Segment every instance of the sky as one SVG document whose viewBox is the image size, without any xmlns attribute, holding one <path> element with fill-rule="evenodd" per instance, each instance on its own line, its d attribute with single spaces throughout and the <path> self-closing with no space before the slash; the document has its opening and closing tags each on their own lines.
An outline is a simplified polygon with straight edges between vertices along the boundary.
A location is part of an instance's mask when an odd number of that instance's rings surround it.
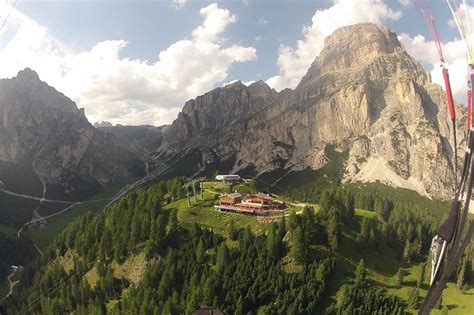
<svg viewBox="0 0 474 315">
<path fill-rule="evenodd" d="M 408 52 L 418 60 L 432 76 L 434 82 L 443 83 L 435 46 L 415 0 L 234 0 L 230 1 L 172 0 L 81 0 L 17 0 L 13 10 L 14 0 L 0 0 L 0 21 L 8 19 L 0 34 L 0 78 L 11 78 L 27 66 L 37 72 L 41 79 L 72 99 L 84 109 L 90 122 L 108 121 L 114 124 L 138 125 L 142 124 L 159 125 L 171 123 L 187 101 L 218 87 L 240 79 L 246 85 L 261 79 L 278 91 L 287 88 L 294 88 L 323 48 L 324 38 L 340 27 L 361 22 L 371 22 L 387 26 L 396 33 Z M 467 66 L 465 47 L 459 36 L 446 2 L 442 0 L 430 0 L 439 29 L 447 64 L 451 74 L 454 95 L 457 101 L 465 102 Z"/>
</svg>

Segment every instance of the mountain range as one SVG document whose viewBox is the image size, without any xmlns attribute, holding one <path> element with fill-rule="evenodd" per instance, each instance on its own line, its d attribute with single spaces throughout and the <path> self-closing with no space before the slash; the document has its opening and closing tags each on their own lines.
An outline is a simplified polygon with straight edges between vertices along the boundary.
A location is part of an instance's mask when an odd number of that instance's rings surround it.
<svg viewBox="0 0 474 315">
<path fill-rule="evenodd" d="M 369 24 L 359 24 L 338 29 L 325 40 L 325 47 L 294 90 L 286 89 L 278 93 L 262 81 L 246 86 L 239 81 L 214 90 L 187 102 L 163 138 L 162 144 L 154 153 L 157 164 L 171 165 L 177 161 L 181 175 L 207 174 L 212 170 L 255 176 L 278 171 L 273 183 L 294 172 L 320 169 L 330 161 L 329 147 L 343 155 L 340 180 L 344 183 L 358 181 L 379 181 L 393 186 L 411 189 L 425 196 L 448 200 L 454 187 L 453 150 L 450 140 L 452 132 L 447 110 L 445 93 L 439 85 L 432 83 L 429 76 L 419 63 L 408 54 L 395 35 L 388 28 Z M 456 108 L 458 118 L 463 116 L 462 105 Z M 464 139 L 463 130 L 458 130 L 458 139 Z"/>
<path fill-rule="evenodd" d="M 337 157 L 338 183 L 379 181 L 389 185 L 411 189 L 430 198 L 449 199 L 454 188 L 453 150 L 451 143 L 451 127 L 447 109 L 445 93 L 439 85 L 433 83 L 423 67 L 407 53 L 393 32 L 385 27 L 372 24 L 358 24 L 339 29 L 325 39 L 325 46 L 294 90 L 288 89 L 277 92 L 261 80 L 247 86 L 239 81 L 220 87 L 186 102 L 175 121 L 169 126 L 114 126 L 104 122 L 93 127 L 74 102 L 41 80 L 32 69 L 24 69 L 14 78 L 0 80 L 0 179 L 3 190 L 40 198 L 66 200 L 81 200 L 98 192 L 105 186 L 129 183 L 148 174 L 152 179 L 176 176 L 210 176 L 216 172 L 237 173 L 247 177 L 269 178 L 274 187 L 293 174 L 323 169 Z M 464 131 L 458 130 L 459 147 L 463 145 Z M 457 104 L 457 117 L 464 117 L 463 107 Z M 460 118 L 458 127 L 464 123 Z"/>
</svg>

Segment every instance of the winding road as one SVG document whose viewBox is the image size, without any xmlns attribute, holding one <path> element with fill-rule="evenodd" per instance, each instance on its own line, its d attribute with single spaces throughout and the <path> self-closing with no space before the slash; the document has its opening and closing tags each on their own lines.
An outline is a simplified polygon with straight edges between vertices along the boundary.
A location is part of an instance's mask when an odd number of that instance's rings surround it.
<svg viewBox="0 0 474 315">
<path fill-rule="evenodd" d="M 52 202 L 57 203 L 72 204 L 77 203 L 73 201 L 55 200 L 43 198 L 27 195 L 17 193 L 6 190 L 2 188 L 0 188 L 0 192 L 3 192 L 10 195 L 18 197 L 23 198 L 34 200 L 41 202 Z"/>
</svg>

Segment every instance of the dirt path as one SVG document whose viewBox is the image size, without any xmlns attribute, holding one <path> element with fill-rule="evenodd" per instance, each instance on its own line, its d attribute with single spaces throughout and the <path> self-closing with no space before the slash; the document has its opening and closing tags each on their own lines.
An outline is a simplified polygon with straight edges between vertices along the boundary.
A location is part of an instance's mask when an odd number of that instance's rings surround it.
<svg viewBox="0 0 474 315">
<path fill-rule="evenodd" d="M 7 278 L 9 282 L 9 292 L 6 296 L 5 299 L 11 295 L 13 291 L 13 289 L 19 282 L 19 280 L 18 280 L 14 282 L 12 282 L 11 277 L 13 277 L 15 273 L 14 270 Z"/>
<path fill-rule="evenodd" d="M 41 256 L 44 256 L 43 251 L 42 253 L 41 249 L 36 245 L 37 244 L 32 241 L 33 244 L 35 248 L 39 253 Z"/>
</svg>

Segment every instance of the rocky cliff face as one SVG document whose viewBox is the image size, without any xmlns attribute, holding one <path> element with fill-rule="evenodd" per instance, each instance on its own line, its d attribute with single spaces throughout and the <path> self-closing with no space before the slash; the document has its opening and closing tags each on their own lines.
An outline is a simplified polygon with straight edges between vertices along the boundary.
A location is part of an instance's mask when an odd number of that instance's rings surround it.
<svg viewBox="0 0 474 315">
<path fill-rule="evenodd" d="M 451 162 L 453 151 L 450 145 L 451 133 L 444 92 L 440 86 L 431 83 L 429 77 L 420 64 L 407 54 L 395 35 L 389 29 L 371 24 L 359 24 L 339 29 L 326 39 L 325 46 L 295 90 L 285 90 L 277 93 L 261 81 L 248 87 L 239 82 L 213 91 L 188 102 L 170 128 L 156 154 L 157 161 L 171 168 L 182 168 L 188 175 L 203 172 L 211 166 L 225 165 L 227 171 L 235 172 L 252 169 L 258 174 L 278 169 L 294 170 L 319 169 L 329 161 L 324 149 L 329 145 L 349 156 L 345 162 L 343 181 L 381 181 L 388 184 L 413 189 L 424 195 L 446 199 L 450 197 L 454 181 L 453 169 Z M 186 161 L 186 168 L 175 161 Z M 458 118 L 463 114 L 458 105 Z M 464 139 L 461 130 L 457 139 Z"/>
<path fill-rule="evenodd" d="M 144 174 L 144 165 L 126 148 L 118 144 L 114 137 L 97 130 L 87 120 L 82 109 L 77 108 L 74 102 L 40 80 L 36 73 L 29 69 L 25 69 L 12 79 L 0 80 L 0 167 L 0 179 L 7 188 L 22 193 L 49 197 L 77 199 L 98 191 L 102 185 L 114 184 L 128 181 Z M 6 166 L 23 170 L 22 177 L 13 184 L 5 169 Z M 27 182 L 35 182 L 39 183 L 34 187 Z"/>
</svg>

